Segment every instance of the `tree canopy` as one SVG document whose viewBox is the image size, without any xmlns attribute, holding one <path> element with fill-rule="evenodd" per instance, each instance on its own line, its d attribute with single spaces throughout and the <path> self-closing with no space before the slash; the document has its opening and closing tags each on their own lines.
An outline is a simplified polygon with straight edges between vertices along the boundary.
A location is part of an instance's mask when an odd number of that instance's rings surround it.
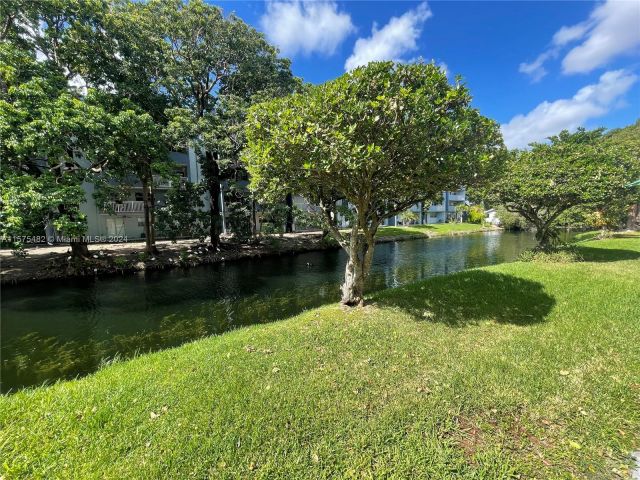
<svg viewBox="0 0 640 480">
<path fill-rule="evenodd" d="M 563 131 L 549 139 L 549 143 L 532 144 L 531 150 L 517 150 L 510 153 L 501 176 L 490 188 L 493 198 L 511 211 L 519 214 L 535 226 L 539 248 L 548 249 L 556 236 L 556 221 L 562 213 L 577 206 L 586 205 L 596 208 L 625 194 L 625 188 L 632 170 L 633 158 L 629 150 L 607 140 L 603 129 L 587 130 L 580 128 L 574 133 Z"/>
<path fill-rule="evenodd" d="M 371 261 L 376 230 L 385 219 L 402 212 L 417 202 L 435 199 L 443 192 L 481 179 L 490 164 L 499 160 L 503 151 L 502 139 L 497 125 L 470 106 L 471 96 L 461 83 L 449 84 L 446 75 L 434 64 L 399 64 L 391 62 L 374 62 L 307 91 L 257 105 L 251 109 L 247 119 L 247 147 L 244 156 L 251 178 L 251 186 L 263 199 L 282 198 L 288 190 L 299 194 L 321 207 L 328 229 L 350 256 L 343 288 L 343 303 L 362 304 L 364 283 Z M 348 203 L 354 214 L 350 235 L 338 229 L 338 202 Z"/>
</svg>

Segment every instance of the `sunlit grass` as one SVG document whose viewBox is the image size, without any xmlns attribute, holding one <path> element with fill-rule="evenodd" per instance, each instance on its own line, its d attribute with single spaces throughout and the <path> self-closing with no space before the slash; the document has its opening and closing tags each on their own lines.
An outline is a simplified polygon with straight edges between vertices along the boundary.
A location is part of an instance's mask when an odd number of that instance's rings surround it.
<svg viewBox="0 0 640 480">
<path fill-rule="evenodd" d="M 439 224 L 419 225 L 388 227 L 379 227 L 377 234 L 378 237 L 403 236 L 410 235 L 422 235 L 429 236 L 444 235 L 454 233 L 481 231 L 484 229 L 482 225 L 469 223 L 443 223 Z"/>
<path fill-rule="evenodd" d="M 108 366 L 90 377 L 0 398 L 0 470 L 5 478 L 270 478 L 513 478 L 614 478 L 627 472 L 629 453 L 640 445 L 640 238 L 621 238 L 580 243 L 581 262 L 565 263 L 518 262 L 462 272 L 374 294 L 366 308 L 350 310 L 332 305 L 309 311 L 284 321 L 253 326 Z"/>
</svg>

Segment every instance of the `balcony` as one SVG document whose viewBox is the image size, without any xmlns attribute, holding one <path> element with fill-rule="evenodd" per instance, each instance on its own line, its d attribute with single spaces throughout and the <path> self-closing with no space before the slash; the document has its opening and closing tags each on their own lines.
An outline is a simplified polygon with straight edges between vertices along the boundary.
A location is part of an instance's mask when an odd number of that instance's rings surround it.
<svg viewBox="0 0 640 480">
<path fill-rule="evenodd" d="M 464 192 L 457 192 L 453 193 L 450 193 L 447 198 L 451 201 L 458 201 L 462 202 L 466 200 L 466 193 Z"/>
<path fill-rule="evenodd" d="M 434 204 L 430 205 L 427 211 L 430 212 L 444 212 L 445 210 L 445 206 L 442 204 Z"/>
<path fill-rule="evenodd" d="M 113 213 L 117 215 L 138 214 L 144 211 L 144 201 L 124 201 L 120 203 L 114 202 L 107 202 L 104 209 L 103 209 L 102 213 L 108 215 Z"/>
</svg>

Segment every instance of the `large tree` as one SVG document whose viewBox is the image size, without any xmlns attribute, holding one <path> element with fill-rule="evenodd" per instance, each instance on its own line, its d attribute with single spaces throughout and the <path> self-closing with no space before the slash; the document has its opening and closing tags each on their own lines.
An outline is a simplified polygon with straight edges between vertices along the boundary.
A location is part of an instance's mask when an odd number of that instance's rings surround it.
<svg viewBox="0 0 640 480">
<path fill-rule="evenodd" d="M 168 155 L 168 151 L 162 140 L 162 133 L 160 127 L 153 119 L 150 114 L 140 111 L 132 105 L 128 108 L 123 108 L 116 114 L 112 115 L 113 134 L 116 157 L 107 169 L 106 179 L 114 178 L 118 182 L 123 182 L 132 176 L 138 180 L 142 189 L 144 229 L 145 239 L 145 252 L 152 254 L 159 254 L 156 246 L 155 209 L 155 189 L 154 176 L 169 178 L 174 174 L 174 164 Z"/>
<path fill-rule="evenodd" d="M 94 171 L 102 172 L 101 178 L 125 177 L 132 174 L 141 179 L 145 201 L 145 230 L 148 250 L 155 251 L 153 228 L 153 193 L 152 172 L 167 159 L 167 151 L 161 142 L 160 125 L 167 105 L 166 97 L 155 82 L 162 51 L 155 42 L 155 37 L 144 36 L 145 28 L 138 13 L 138 5 L 128 1 L 82 0 L 36 2 L 13 0 L 2 7 L 4 20 L 0 36 L 0 54 L 4 60 L 0 74 L 0 92 L 4 100 L 3 135 L 7 136 L 3 157 L 18 169 L 20 175 L 31 174 L 42 178 L 29 184 L 34 188 L 45 189 L 47 179 L 54 178 L 57 183 L 67 185 L 60 191 L 74 192 L 70 199 L 84 199 L 76 192 Z M 87 256 L 87 247 L 80 235 L 73 235 L 72 248 L 75 255 Z M 79 207 L 66 201 L 59 206 L 72 220 L 79 216 Z M 73 231 L 80 233 L 82 222 L 62 222 L 58 220 L 57 225 L 77 226 Z M 38 162 L 38 168 L 25 169 L 26 164 Z M 40 195 L 32 198 L 57 198 L 61 196 Z"/>
<path fill-rule="evenodd" d="M 280 91 L 289 92 L 298 84 L 290 72 L 288 60 L 278 58 L 276 50 L 266 42 L 263 36 L 234 15 L 224 16 L 221 10 L 200 0 L 172 0 L 168 1 L 152 1 L 142 9 L 150 27 L 149 34 L 154 35 L 163 45 L 164 57 L 158 81 L 175 106 L 167 112 L 171 120 L 167 135 L 177 145 L 194 148 L 199 156 L 210 200 L 210 240 L 212 249 L 218 249 L 221 230 L 220 206 L 222 171 L 242 147 L 243 139 L 236 134 L 246 106 L 255 96 L 268 92 L 276 96 Z"/>
<path fill-rule="evenodd" d="M 625 187 L 629 180 L 632 164 L 632 158 L 629 150 L 606 140 L 603 136 L 603 129 L 587 131 L 581 127 L 574 133 L 563 131 L 549 139 L 549 143 L 533 143 L 530 150 L 517 150 L 510 152 L 501 177 L 489 187 L 491 196 L 510 211 L 520 214 L 535 227 L 539 249 L 550 249 L 557 236 L 557 220 L 562 213 L 579 206 L 588 206 L 595 209 L 626 194 Z"/>
<path fill-rule="evenodd" d="M 503 145 L 498 126 L 470 106 L 471 98 L 467 89 L 460 82 L 450 85 L 445 74 L 433 64 L 395 64 L 391 62 L 377 62 L 359 68 L 336 79 L 302 93 L 260 104 L 251 109 L 247 122 L 248 145 L 244 157 L 249 170 L 253 189 L 265 199 L 282 197 L 288 192 L 296 192 L 321 207 L 324 220 L 332 235 L 346 251 L 349 257 L 342 289 L 342 303 L 349 305 L 363 305 L 365 280 L 371 265 L 377 228 L 387 218 L 404 211 L 417 202 L 436 199 L 443 190 L 455 189 L 481 178 L 486 167 L 501 156 Z M 341 231 L 337 222 L 339 205 L 346 201 L 354 213 L 349 233 Z"/>
<path fill-rule="evenodd" d="M 13 216 L 23 215 L 25 219 L 39 216 L 42 226 L 50 221 L 64 234 L 69 237 L 73 255 L 84 258 L 88 255 L 87 243 L 83 237 L 86 230 L 86 223 L 79 209 L 79 204 L 85 199 L 81 184 L 95 172 L 100 170 L 112 153 L 109 117 L 103 109 L 89 104 L 58 87 L 60 82 L 54 78 L 38 77 L 14 84 L 5 76 L 8 86 L 6 94 L 0 96 L 0 155 L 3 166 L 1 175 L 4 189 L 22 185 L 24 199 L 15 204 L 22 206 L 13 210 Z M 15 218 L 11 225 L 20 225 L 24 222 Z M 6 208 L 10 208 L 9 203 L 4 201 Z"/>
</svg>

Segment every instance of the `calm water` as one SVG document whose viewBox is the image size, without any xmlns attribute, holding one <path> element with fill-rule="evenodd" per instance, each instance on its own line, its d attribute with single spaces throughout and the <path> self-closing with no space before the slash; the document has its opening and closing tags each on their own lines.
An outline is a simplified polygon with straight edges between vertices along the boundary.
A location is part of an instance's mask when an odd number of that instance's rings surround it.
<svg viewBox="0 0 640 480">
<path fill-rule="evenodd" d="M 325 251 L 199 267 L 191 270 L 176 270 L 94 280 L 53 281 L 36 284 L 3 288 L 1 310 L 1 391 L 6 392 L 63 378 L 71 378 L 95 371 L 105 361 L 116 356 L 127 357 L 135 354 L 175 346 L 193 339 L 246 325 L 277 320 L 306 309 L 337 300 L 346 257 L 342 251 Z M 380 244 L 376 248 L 368 291 L 397 286 L 429 277 L 474 267 L 514 260 L 521 251 L 534 245 L 531 234 L 487 233 L 463 236 Z"/>
</svg>

